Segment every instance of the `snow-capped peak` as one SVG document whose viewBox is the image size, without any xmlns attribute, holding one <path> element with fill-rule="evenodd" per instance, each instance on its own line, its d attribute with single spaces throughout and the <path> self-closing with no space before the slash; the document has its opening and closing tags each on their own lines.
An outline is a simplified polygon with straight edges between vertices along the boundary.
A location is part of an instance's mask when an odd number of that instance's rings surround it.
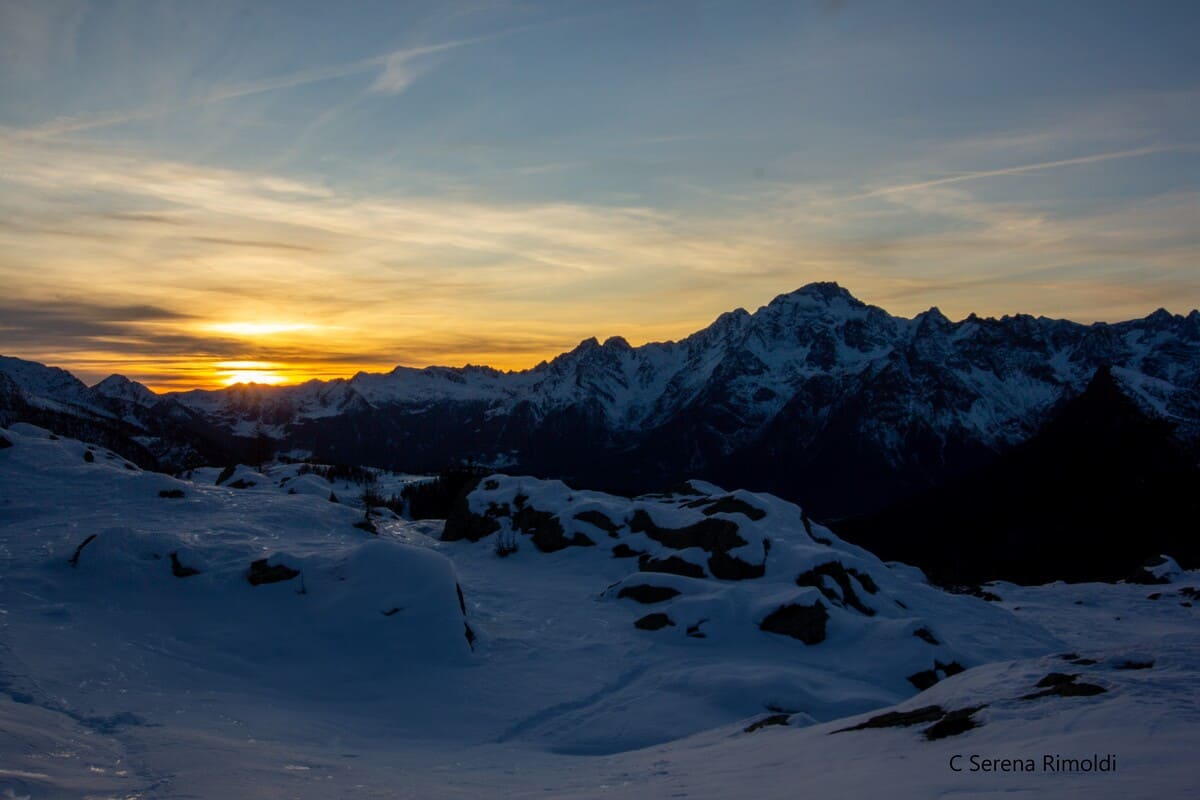
<svg viewBox="0 0 1200 800">
<path fill-rule="evenodd" d="M 104 397 L 131 402 L 138 405 L 149 407 L 159 402 L 160 398 L 143 384 L 131 380 L 120 374 L 113 374 L 91 387 L 91 392 Z"/>
</svg>

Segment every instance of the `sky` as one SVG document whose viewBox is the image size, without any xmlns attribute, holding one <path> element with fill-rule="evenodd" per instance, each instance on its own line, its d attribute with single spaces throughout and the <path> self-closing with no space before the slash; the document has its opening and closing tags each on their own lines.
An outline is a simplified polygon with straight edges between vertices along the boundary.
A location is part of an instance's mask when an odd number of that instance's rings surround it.
<svg viewBox="0 0 1200 800">
<path fill-rule="evenodd" d="M 528 368 L 591 337 L 623 336 L 632 343 L 682 338 L 736 306 L 752 310 L 811 281 L 835 280 L 863 300 L 907 317 L 936 305 L 950 317 L 1020 313 L 1108 322 L 1200 306 L 1200 4 L 1185 2 L 614 2 L 102 2 L 98 0 L 0 0 L 0 352 L 62 366 L 90 383 L 117 372 L 161 390 L 216 386 L 240 380 L 289 382 L 432 364 Z"/>
</svg>

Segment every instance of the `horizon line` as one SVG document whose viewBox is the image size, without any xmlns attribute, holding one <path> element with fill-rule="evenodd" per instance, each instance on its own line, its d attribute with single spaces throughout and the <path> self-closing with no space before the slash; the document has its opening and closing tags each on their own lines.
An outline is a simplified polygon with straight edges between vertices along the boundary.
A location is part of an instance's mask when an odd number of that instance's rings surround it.
<svg viewBox="0 0 1200 800">
<path fill-rule="evenodd" d="M 650 340 L 634 345 L 623 335 L 610 335 L 602 343 L 597 336 L 586 337 L 574 345 L 527 367 L 507 369 L 468 362 L 459 365 L 430 363 L 418 366 L 399 363 L 376 373 L 369 364 L 351 374 L 328 377 L 313 377 L 294 382 L 285 380 L 272 382 L 240 381 L 214 387 L 193 386 L 188 388 L 157 390 L 150 384 L 116 371 L 90 384 L 79 378 L 71 368 L 32 358 L 0 353 L 0 358 L 10 358 L 66 372 L 90 390 L 115 377 L 137 385 L 160 397 L 195 392 L 220 392 L 240 387 L 263 389 L 286 389 L 313 383 L 348 382 L 361 375 L 389 375 L 399 370 L 424 371 L 434 369 L 461 371 L 472 369 L 490 371 L 505 375 L 517 375 L 530 372 L 568 355 L 590 343 L 603 348 L 616 340 L 633 350 L 656 345 L 675 345 L 710 328 L 724 317 L 742 314 L 753 317 L 779 301 L 817 287 L 831 287 L 864 307 L 878 309 L 893 318 L 910 322 L 934 312 L 945 317 L 937 305 L 908 317 L 893 314 L 881 306 L 863 301 L 836 281 L 811 281 L 792 291 L 779 294 L 753 312 L 741 307 L 720 313 L 707 326 L 694 330 L 678 339 Z M 973 311 L 958 320 L 946 318 L 952 325 L 960 325 L 968 321 L 996 322 L 1023 317 L 1054 322 L 1062 322 L 1083 327 L 1111 326 L 1143 321 L 1163 311 L 1174 319 L 1187 319 L 1200 313 L 1200 309 L 1194 308 L 1183 314 L 1170 311 L 1161 306 L 1143 316 L 1113 321 L 1101 320 L 1082 322 L 1066 318 L 1017 312 L 1000 316 L 983 316 Z M 264 362 L 278 368 L 287 367 L 286 362 Z"/>
</svg>

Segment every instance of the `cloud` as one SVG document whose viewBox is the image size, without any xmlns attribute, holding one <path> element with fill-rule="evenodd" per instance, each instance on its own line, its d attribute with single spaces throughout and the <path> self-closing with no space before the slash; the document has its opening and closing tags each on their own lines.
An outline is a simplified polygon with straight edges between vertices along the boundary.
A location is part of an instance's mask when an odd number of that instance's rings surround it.
<svg viewBox="0 0 1200 800">
<path fill-rule="evenodd" d="M 1151 146 L 1051 161 L 1047 161 L 997 169 L 967 172 L 963 174 L 917 182 L 883 187 L 841 198 L 843 200 L 856 200 L 899 193 L 991 177 L 1014 175 L 1064 167 L 1137 157 L 1167 152 L 1196 149 L 1194 145 L 1181 145 L 1177 146 Z"/>
<path fill-rule="evenodd" d="M 177 102 L 92 114 L 59 117 L 36 126 L 24 128 L 0 127 L 0 139 L 19 140 L 48 139 L 68 134 L 146 120 L 186 110 L 240 98 L 379 71 L 378 76 L 370 89 L 375 92 L 394 95 L 406 89 L 428 67 L 418 63 L 423 57 L 484 40 L 476 38 L 401 49 L 354 61 L 297 71 L 281 75 L 219 87 L 194 97 Z"/>
<path fill-rule="evenodd" d="M 1200 297 L 1194 272 L 1196 195 L 1181 193 L 1074 215 L 1033 202 L 988 202 L 971 193 L 971 183 L 920 182 L 888 195 L 890 203 L 830 202 L 831 188 L 796 186 L 726 195 L 716 207 L 675 212 L 647 207 L 516 201 L 466 195 L 409 197 L 346 191 L 285 176 L 159 160 L 108 149 L 30 140 L 0 150 L 0 242 L 0 284 L 19 287 L 21 297 L 0 307 L 9 329 L 0 338 L 21 355 L 89 369 L 179 376 L 174 386 L 211 383 L 215 359 L 285 362 L 296 379 L 407 365 L 485 363 L 504 368 L 528 367 L 590 336 L 622 335 L 635 343 L 686 336 L 732 306 L 756 307 L 773 295 L 813 280 L 837 279 L 865 300 L 907 315 L 937 303 L 947 314 L 1029 312 L 1090 319 L 1141 316 L 1157 305 L 1177 306 Z M 313 329 L 256 337 L 218 335 L 205 324 L 294 322 L 311 323 Z M 1140 274 L 1142 291 L 1122 291 Z M 1075 158 L 1018 167 L 1027 170 Z"/>
<path fill-rule="evenodd" d="M 313 253 L 319 252 L 320 248 L 300 244 L 278 241 L 251 240 L 216 236 L 192 236 L 192 240 L 200 243 L 220 245 L 235 248 L 251 248 L 269 250 L 276 250 Z"/>
<path fill-rule="evenodd" d="M 469 41 L 463 40 L 428 46 L 394 51 L 383 58 L 383 68 L 371 88 L 373 92 L 392 95 L 399 94 L 409 87 L 425 70 L 428 65 L 417 63 L 427 56 L 461 46 Z"/>
<path fill-rule="evenodd" d="M 82 300 L 60 299 L 48 300 L 9 296 L 0 297 L 0 327 L 6 347 L 21 346 L 35 343 L 52 347 L 72 346 L 82 340 L 122 339 L 143 336 L 147 333 L 146 323 L 180 322 L 189 319 L 189 315 L 158 305 L 145 304 L 123 305 L 105 305 Z"/>
</svg>

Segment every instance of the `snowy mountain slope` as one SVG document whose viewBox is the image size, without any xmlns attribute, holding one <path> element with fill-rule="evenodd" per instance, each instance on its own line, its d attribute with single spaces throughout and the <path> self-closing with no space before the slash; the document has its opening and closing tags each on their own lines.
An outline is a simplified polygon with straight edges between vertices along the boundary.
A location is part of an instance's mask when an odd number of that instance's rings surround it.
<svg viewBox="0 0 1200 800">
<path fill-rule="evenodd" d="M 629 754 L 602 765 L 570 766 L 553 775 L 556 796 L 571 798 L 673 796 L 716 799 L 732 797 L 793 798 L 799 787 L 814 796 L 858 798 L 885 794 L 896 798 L 1028 797 L 1187 798 L 1195 792 L 1194 738 L 1200 722 L 1200 705 L 1193 687 L 1200 678 L 1200 648 L 1194 609 L 1180 607 L 1178 592 L 1200 583 L 1200 574 L 1190 573 L 1188 583 L 1163 587 L 1167 602 L 1147 600 L 1145 587 L 1055 584 L 1044 587 L 988 587 L 1004 593 L 1006 608 L 1054 627 L 1072 652 L 989 664 L 958 675 L 895 707 L 810 727 L 770 726 L 748 735 L 735 726 Z M 848 731 L 887 714 L 920 716 L 930 706 L 946 712 L 979 710 L 966 716 L 976 727 L 932 741 L 924 733 L 935 725 L 936 711 L 908 724 Z M 1046 690 L 1037 686 L 1053 674 L 1068 676 L 1067 685 L 1099 686 L 1103 693 L 1022 699 Z M 511 797 L 533 797 L 530 789 L 514 786 Z"/>
<path fill-rule="evenodd" d="M 504 373 L 484 367 L 409 369 L 280 387 L 250 385 L 166 395 L 172 414 L 185 413 L 231 452 L 224 461 L 246 460 L 254 447 L 310 452 L 322 462 L 365 463 L 412 472 L 432 472 L 463 461 L 564 478 L 602 488 L 645 491 L 694 477 L 758 488 L 801 502 L 825 519 L 876 509 L 981 465 L 1034 434 L 1060 403 L 1083 390 L 1098 368 L 1111 366 L 1125 390 L 1151 413 L 1169 419 L 1192 452 L 1200 456 L 1200 311 L 1181 317 L 1160 310 L 1142 320 L 1090 325 L 1023 315 L 950 321 L 935 308 L 907 320 L 865 304 L 834 283 L 816 283 L 779 297 L 752 313 L 737 309 L 683 340 L 632 347 L 620 338 L 586 340 L 573 350 L 523 372 Z M 158 407 L 144 391 L 111 378 L 90 390 L 65 386 L 62 403 L 79 396 L 104 398 L 110 412 L 148 426 Z"/>
<path fill-rule="evenodd" d="M 244 387 L 178 398 L 223 426 L 245 432 L 258 425 L 324 459 L 429 471 L 461 458 L 612 486 L 622 474 L 630 487 L 644 489 L 697 475 L 759 486 L 807 503 L 824 516 L 875 507 L 980 463 L 1034 434 L 1058 403 L 1083 389 L 1098 367 L 1115 365 L 1134 398 L 1179 423 L 1182 438 L 1200 442 L 1200 312 L 1184 317 L 1158 312 L 1143 320 L 1090 326 L 1022 315 L 997 320 L 974 317 L 952 323 L 935 308 L 909 321 L 860 302 L 836 284 L 810 284 L 751 313 L 738 309 L 684 340 L 630 347 L 623 339 L 587 340 L 572 351 L 522 373 L 502 373 L 482 368 L 398 369 L 387 375 L 359 374 L 348 381 L 295 387 Z M 872 486 L 852 497 L 839 492 L 832 459 L 843 451 L 857 454 L 840 472 L 868 472 Z M 767 460 L 789 463 L 788 478 L 761 466 Z M 369 443 L 347 447 L 349 434 Z"/>
<path fill-rule="evenodd" d="M 955 324 L 934 308 L 908 321 L 862 303 L 836 284 L 811 284 L 749 314 L 741 310 L 723 315 L 712 326 L 683 340 L 633 348 L 617 336 L 602 344 L 591 338 L 572 351 L 525 372 L 503 373 L 481 367 L 412 369 L 400 368 L 386 375 L 359 374 L 344 384 L 372 406 L 416 407 L 442 401 L 482 401 L 493 405 L 492 414 L 510 413 L 519 403 L 529 403 L 538 415 L 589 401 L 597 401 L 611 430 L 626 431 L 655 427 L 717 387 L 729 395 L 730 410 L 744 415 L 749 432 L 776 413 L 807 380 L 820 375 L 847 379 L 898 365 L 952 378 L 965 397 L 956 409 L 941 409 L 930 386 L 923 394 L 947 416 L 942 425 L 957 424 L 975 433 L 986 444 L 1004 444 L 1020 438 L 1022 428 L 996 428 L 996 420 L 1012 421 L 1050 406 L 1066 386 L 1079 389 L 1101 363 L 1116 363 L 1184 390 L 1191 388 L 1200 354 L 1200 312 L 1181 318 L 1161 310 L 1143 320 L 1089 326 L 1021 315 L 997 320 L 972 317 Z M 189 393 L 182 396 L 189 405 L 264 413 L 291 400 L 290 422 L 322 414 L 325 383 L 311 382 L 299 387 L 261 387 Z"/>
<path fill-rule="evenodd" d="M 18 424 L 0 435 L 0 627 L 0 790 L 20 795 L 379 797 L 577 796 L 794 796 L 797 784 L 848 797 L 868 779 L 911 797 L 973 789 L 940 766 L 954 747 L 1120 749 L 1132 765 L 1113 788 L 1150 787 L 1161 797 L 1181 780 L 1176 759 L 1195 735 L 1195 708 L 1177 698 L 1194 681 L 1197 662 L 1194 610 L 1184 607 L 1186 585 L 995 587 L 1003 604 L 946 594 L 924 584 L 914 569 L 886 565 L 806 520 L 800 510 L 773 497 L 693 483 L 687 494 L 625 499 L 528 478 L 486 477 L 448 532 L 438 523 L 379 522 L 378 537 L 354 527 L 362 512 L 308 492 L 288 493 L 273 476 L 241 490 L 218 485 L 208 470 L 189 482 L 138 470 L 101 449 Z M 981 727 L 955 739 L 927 743 L 914 728 L 831 734 L 898 702 L 901 708 L 986 703 Z M 780 606 L 820 604 L 826 609 L 825 639 L 816 641 L 803 617 L 791 629 L 814 643 L 758 628 Z M 1101 696 L 1016 700 L 1055 668 L 1110 690 Z M 919 694 L 906 675 L 936 659 L 971 667 Z M 718 552 L 753 565 L 766 551 L 764 575 L 736 580 L 711 577 Z M 644 569 L 674 556 L 706 572 L 694 578 Z M 642 585 L 679 589 L 680 594 L 648 604 L 620 591 Z M 499 558 L 494 547 L 516 525 L 519 550 Z M 649 631 L 634 623 L 660 612 L 677 624 Z M 621 544 L 647 549 L 647 562 L 612 555 Z M 778 713 L 791 723 L 744 733 L 750 724 Z M 1098 663 L 1078 666 L 1053 655 L 1072 649 Z M 1154 668 L 1118 671 L 1121 660 L 1148 660 Z M 494 520 L 497 530 L 479 536 L 475 517 Z M 1109 784 L 1095 784 L 1099 796 L 1117 796 Z M 1079 775 L 1054 786 L 1078 787 Z"/>
<path fill-rule="evenodd" d="M 249 457 L 248 451 L 227 434 L 210 424 L 200 415 L 168 397 L 160 397 L 142 385 L 115 374 L 90 388 L 64 370 L 20 359 L 0 356 L 0 424 L 24 422 L 45 427 L 63 434 L 102 444 L 143 467 L 177 470 L 213 461 L 217 462 Z"/>
</svg>

